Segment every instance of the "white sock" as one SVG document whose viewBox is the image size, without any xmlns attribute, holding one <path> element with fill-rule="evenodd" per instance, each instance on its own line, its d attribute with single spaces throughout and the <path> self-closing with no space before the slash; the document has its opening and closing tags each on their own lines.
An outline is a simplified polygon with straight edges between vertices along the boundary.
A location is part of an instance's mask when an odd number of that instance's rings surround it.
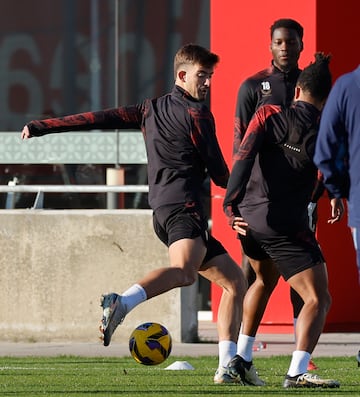
<svg viewBox="0 0 360 397">
<path fill-rule="evenodd" d="M 307 369 L 311 354 L 305 351 L 295 350 L 292 355 L 292 358 L 289 369 L 287 373 L 291 377 L 302 374 L 307 372 Z"/>
<path fill-rule="evenodd" d="M 126 307 L 127 313 L 128 313 L 135 307 L 146 300 L 147 299 L 147 295 L 144 289 L 141 285 L 137 284 L 135 284 L 132 286 L 121 295 L 122 297 L 122 302 Z"/>
<path fill-rule="evenodd" d="M 224 340 L 226 341 L 221 341 L 218 343 L 219 353 L 219 367 L 226 367 L 231 359 L 236 355 L 236 343 L 232 341 L 230 341 Z"/>
<path fill-rule="evenodd" d="M 249 362 L 252 361 L 253 351 L 253 347 L 255 339 L 255 337 L 247 336 L 249 335 L 239 334 L 237 346 L 237 354 L 243 358 L 244 360 Z"/>
</svg>

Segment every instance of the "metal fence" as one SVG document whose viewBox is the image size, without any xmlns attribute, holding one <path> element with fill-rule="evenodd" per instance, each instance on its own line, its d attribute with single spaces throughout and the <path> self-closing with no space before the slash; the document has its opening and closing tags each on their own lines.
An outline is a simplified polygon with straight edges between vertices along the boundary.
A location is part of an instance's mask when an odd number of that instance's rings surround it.
<svg viewBox="0 0 360 397">
<path fill-rule="evenodd" d="M 22 141 L 19 132 L 0 132 L 0 164 L 102 164 L 116 167 L 127 164 L 147 164 L 147 159 L 143 137 L 140 131 L 92 131 L 90 132 L 71 132 L 47 135 L 43 137 Z M 11 181 L 6 185 L 0 185 L 0 193 L 7 193 L 5 208 L 9 209 L 14 208 L 14 202 L 15 194 L 28 193 L 37 193 L 33 208 L 43 208 L 44 193 L 107 193 L 107 208 L 116 208 L 115 203 L 117 193 L 148 193 L 148 185 L 115 185 L 111 184 L 101 185 L 20 185 L 15 181 Z"/>
</svg>

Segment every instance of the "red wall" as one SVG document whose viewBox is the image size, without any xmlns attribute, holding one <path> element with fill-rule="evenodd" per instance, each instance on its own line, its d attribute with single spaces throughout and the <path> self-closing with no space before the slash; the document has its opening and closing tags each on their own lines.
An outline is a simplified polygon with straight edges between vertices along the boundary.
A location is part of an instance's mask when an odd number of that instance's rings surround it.
<svg viewBox="0 0 360 397">
<path fill-rule="evenodd" d="M 348 5 L 340 10 L 333 6 L 329 7 L 328 0 L 303 0 L 300 7 L 299 2 L 284 0 L 246 2 L 235 0 L 211 0 L 210 30 L 211 34 L 211 49 L 220 55 L 221 61 L 212 82 L 211 95 L 211 106 L 216 120 L 218 137 L 227 161 L 230 167 L 233 135 L 233 125 L 236 96 L 239 85 L 246 77 L 268 66 L 271 59 L 270 46 L 270 26 L 278 18 L 294 18 L 304 26 L 304 50 L 300 59 L 300 68 L 305 66 L 313 59 L 313 55 L 317 50 L 333 54 L 331 67 L 334 77 L 354 68 L 360 61 L 357 50 L 352 43 L 360 36 L 360 26 L 355 19 L 354 9 L 358 0 L 343 0 Z M 357 282 L 357 273 L 353 247 L 345 219 L 340 225 L 330 226 L 325 223 L 328 209 L 326 200 L 322 198 L 320 207 L 319 239 L 328 263 L 330 286 L 330 290 L 333 297 L 333 304 L 329 314 L 325 331 L 360 331 L 360 311 L 353 309 L 355 302 L 360 302 L 360 288 Z M 259 332 L 293 332 L 292 319 L 292 310 L 289 297 L 289 288 L 282 279 L 272 296 L 264 316 Z M 222 209 L 223 190 L 213 186 L 212 191 L 212 206 L 213 234 L 220 239 L 235 259 L 240 263 L 241 257 L 238 241 L 226 222 Z M 220 289 L 212 285 L 212 307 L 214 320 L 216 320 Z"/>
<path fill-rule="evenodd" d="M 328 316 L 325 331 L 331 332 L 342 331 L 355 331 L 360 332 L 360 311 L 358 307 L 360 303 L 360 287 L 357 281 L 358 277 L 355 255 L 350 232 L 347 226 L 347 218 L 339 224 L 330 226 L 326 224 L 328 213 L 328 202 L 324 197 L 320 203 L 320 220 L 318 230 L 318 237 L 328 264 L 329 272 L 329 285 L 333 300 L 332 306 Z M 334 79 L 358 66 L 360 62 L 357 40 L 360 36 L 360 25 L 355 11 L 358 6 L 358 0 L 345 0 L 340 2 L 341 6 L 329 6 L 329 0 L 317 0 L 316 34 L 316 43 L 317 49 L 332 54 L 331 68 Z"/>
</svg>

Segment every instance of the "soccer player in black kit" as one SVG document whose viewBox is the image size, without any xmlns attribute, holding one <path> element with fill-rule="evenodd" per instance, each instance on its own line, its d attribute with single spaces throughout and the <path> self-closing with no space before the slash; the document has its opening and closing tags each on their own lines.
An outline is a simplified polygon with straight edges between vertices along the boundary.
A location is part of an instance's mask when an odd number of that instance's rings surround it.
<svg viewBox="0 0 360 397">
<path fill-rule="evenodd" d="M 279 105 L 290 106 L 294 97 L 294 91 L 298 77 L 301 71 L 298 66 L 298 61 L 303 48 L 303 28 L 297 21 L 290 19 L 278 19 L 270 28 L 270 50 L 272 54 L 272 60 L 271 65 L 267 68 L 258 72 L 244 81 L 241 85 L 238 91 L 235 113 L 234 144 L 234 151 L 235 153 L 244 136 L 249 123 L 255 112 L 259 107 L 265 104 L 275 104 Z"/>
<path fill-rule="evenodd" d="M 209 90 L 211 79 L 219 59 L 217 55 L 198 45 L 188 44 L 179 49 L 174 58 L 174 73 L 175 85 L 169 94 L 153 99 L 147 99 L 136 105 L 79 114 L 59 118 L 32 121 L 23 128 L 22 139 L 65 131 L 100 129 L 141 129 L 144 136 L 148 160 L 149 203 L 153 211 L 154 229 L 157 235 L 168 247 L 170 266 L 157 269 L 149 273 L 121 294 L 111 293 L 103 295 L 101 299 L 103 314 L 101 329 L 105 346 L 109 345 L 113 333 L 129 312 L 142 302 L 177 287 L 187 286 L 194 283 L 198 273 L 221 287 L 223 291 L 219 308 L 218 322 L 219 348 L 219 366 L 214 378 L 215 383 L 235 383 L 239 380 L 229 376 L 225 368 L 229 361 L 235 354 L 242 314 L 242 303 L 247 284 L 241 269 L 230 257 L 220 242 L 208 233 L 208 224 L 202 204 L 203 194 L 202 186 L 207 173 L 216 185 L 226 188 L 229 172 L 217 141 L 213 116 L 204 103 Z M 246 382 L 253 384 L 256 380 L 256 372 L 253 367 L 247 374 Z"/>
<path fill-rule="evenodd" d="M 300 55 L 303 50 L 303 38 L 304 30 L 300 23 L 295 20 L 287 18 L 284 18 L 274 21 L 270 28 L 270 49 L 272 56 L 272 60 L 270 66 L 265 69 L 258 72 L 244 80 L 238 91 L 235 113 L 235 119 L 233 153 L 236 153 L 245 133 L 251 119 L 258 108 L 265 104 L 271 104 L 289 106 L 292 104 L 294 97 L 294 92 L 297 80 L 301 71 L 298 66 L 298 62 Z M 303 304 L 302 300 L 294 290 L 290 289 L 290 295 L 293 311 L 294 326 L 295 328 L 297 318 Z M 242 262 L 241 266 L 248 281 L 249 287 L 255 279 L 255 274 L 249 263 L 248 259 L 242 249 Z M 313 202 L 320 197 L 323 191 L 323 187 L 320 182 L 312 198 L 313 203 L 310 208 L 316 209 L 316 204 Z M 309 365 L 309 370 L 318 369 L 311 359 Z"/>
<path fill-rule="evenodd" d="M 322 331 L 331 302 L 328 286 L 326 265 L 314 233 L 309 227 L 307 209 L 318 175 L 317 169 L 313 162 L 313 157 L 321 110 L 331 88 L 331 75 L 329 69 L 329 57 L 317 52 L 316 60 L 301 72 L 296 86 L 294 103 L 290 108 L 277 105 L 264 105 L 257 110 L 234 156 L 234 161 L 224 201 L 224 210 L 229 220 L 231 227 L 239 233 L 244 251 L 256 273 L 256 279 L 245 295 L 241 333 L 243 345 L 238 347 L 238 353 L 229 363 L 229 373 L 240 377 L 244 367 L 252 364 L 251 347 L 271 292 L 256 287 L 266 284 L 274 289 L 281 275 L 299 295 L 304 303 L 300 311 L 296 327 L 296 347 L 284 383 L 284 387 L 338 387 L 340 383 L 331 379 L 323 379 L 307 372 L 308 363 Z M 334 223 L 341 219 L 344 209 L 341 199 L 331 198 L 331 217 L 328 223 Z"/>
</svg>

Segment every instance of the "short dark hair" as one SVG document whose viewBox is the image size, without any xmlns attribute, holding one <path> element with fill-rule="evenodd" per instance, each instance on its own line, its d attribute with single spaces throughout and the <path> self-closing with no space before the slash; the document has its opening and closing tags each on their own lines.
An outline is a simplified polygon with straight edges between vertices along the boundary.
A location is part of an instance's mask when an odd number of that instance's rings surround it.
<svg viewBox="0 0 360 397">
<path fill-rule="evenodd" d="M 311 95 L 313 97 L 319 100 L 323 100 L 326 99 L 330 92 L 332 84 L 332 78 L 329 66 L 331 55 L 326 55 L 322 52 L 316 52 L 315 55 L 315 62 L 310 63 L 308 66 L 303 69 L 298 78 L 297 85 L 303 89 L 304 91 L 308 91 Z"/>
<path fill-rule="evenodd" d="M 181 65 L 186 64 L 195 64 L 197 63 L 204 67 L 212 67 L 216 65 L 219 61 L 219 56 L 211 52 L 207 49 L 201 46 L 194 44 L 190 43 L 181 47 L 177 52 L 174 59 L 174 74 L 176 80 L 176 75 L 178 70 Z"/>
<path fill-rule="evenodd" d="M 270 28 L 270 36 L 272 39 L 274 31 L 275 30 L 279 28 L 284 28 L 294 30 L 296 31 L 298 35 L 301 40 L 303 39 L 304 30 L 301 24 L 295 20 L 287 18 L 282 18 L 284 19 L 280 19 L 276 20 Z"/>
</svg>

